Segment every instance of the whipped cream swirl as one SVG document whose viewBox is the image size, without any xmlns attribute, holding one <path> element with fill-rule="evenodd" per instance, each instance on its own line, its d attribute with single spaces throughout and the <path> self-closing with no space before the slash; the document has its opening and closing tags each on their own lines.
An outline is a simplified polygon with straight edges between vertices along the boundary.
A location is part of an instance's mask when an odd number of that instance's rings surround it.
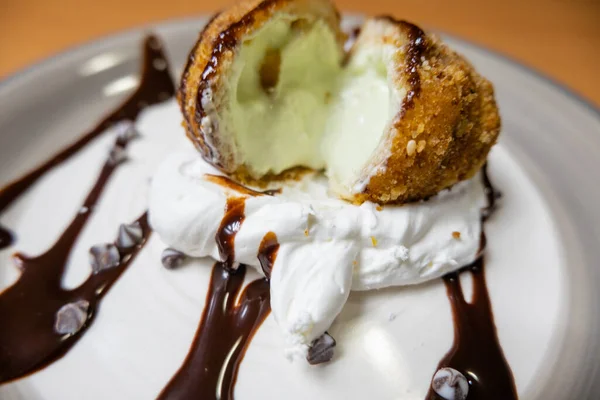
<svg viewBox="0 0 600 400">
<path fill-rule="evenodd" d="M 151 183 L 149 213 L 151 226 L 168 246 L 194 257 L 211 257 L 218 261 L 220 257 L 215 237 L 224 215 L 228 197 L 245 197 L 245 218 L 234 240 L 235 262 L 246 264 L 261 270 L 257 254 L 261 242 L 268 232 L 274 232 L 280 245 L 271 276 L 271 306 L 273 315 L 286 337 L 288 344 L 287 355 L 304 357 L 310 343 L 328 329 L 344 305 L 351 290 L 366 290 L 419 283 L 439 277 L 474 261 L 478 250 L 481 230 L 480 211 L 486 204 L 485 190 L 479 175 L 440 193 L 429 200 L 400 206 L 380 206 L 367 202 L 357 206 L 328 196 L 326 178 L 312 174 L 299 182 L 285 183 L 280 194 L 272 196 L 250 196 L 206 178 L 206 174 L 221 175 L 218 171 L 201 159 L 196 152 L 173 153 L 161 164 Z"/>
</svg>

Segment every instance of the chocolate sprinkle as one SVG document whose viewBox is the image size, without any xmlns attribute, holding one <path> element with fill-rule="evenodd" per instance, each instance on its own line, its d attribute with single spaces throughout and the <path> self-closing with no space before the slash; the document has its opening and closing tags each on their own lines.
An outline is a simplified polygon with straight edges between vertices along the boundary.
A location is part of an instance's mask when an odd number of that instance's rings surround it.
<svg viewBox="0 0 600 400">
<path fill-rule="evenodd" d="M 56 315 L 55 325 L 54 328 L 57 333 L 62 335 L 66 334 L 71 335 L 77 333 L 84 325 L 87 320 L 88 316 L 89 302 L 85 300 L 80 300 L 73 303 L 69 303 L 61 307 L 58 311 Z"/>
<path fill-rule="evenodd" d="M 127 156 L 124 147 L 120 146 L 115 146 L 110 150 L 109 154 L 108 161 L 111 165 L 117 165 L 121 163 L 126 160 Z"/>
<path fill-rule="evenodd" d="M 114 128 L 117 133 L 117 139 L 120 141 L 129 141 L 140 136 L 140 135 L 133 122 L 131 121 L 123 121 L 116 124 Z"/>
<path fill-rule="evenodd" d="M 469 386 L 468 382 L 465 376 L 455 369 L 446 367 L 438 370 L 435 374 L 433 378 L 431 387 L 439 396 L 446 400 L 464 400 L 467 398 Z"/>
<path fill-rule="evenodd" d="M 99 244 L 91 247 L 89 252 L 90 258 L 90 263 L 92 268 L 92 272 L 96 274 L 108 269 L 113 268 L 119 265 L 120 261 L 120 254 L 118 248 L 113 244 Z"/>
<path fill-rule="evenodd" d="M 141 243 L 143 239 L 143 231 L 141 225 L 137 221 L 131 224 L 121 224 L 119 228 L 117 239 L 115 243 L 119 249 L 127 249 L 135 246 Z"/>
<path fill-rule="evenodd" d="M 161 261 L 163 266 L 168 269 L 174 269 L 180 267 L 187 257 L 184 253 L 172 248 L 167 248 L 162 251 L 161 257 Z"/>
<path fill-rule="evenodd" d="M 336 345 L 336 342 L 334 338 L 326 332 L 322 335 L 316 339 L 312 342 L 307 354 L 307 360 L 311 365 L 315 365 L 328 362 L 333 358 L 334 354 L 334 349 Z"/>
</svg>

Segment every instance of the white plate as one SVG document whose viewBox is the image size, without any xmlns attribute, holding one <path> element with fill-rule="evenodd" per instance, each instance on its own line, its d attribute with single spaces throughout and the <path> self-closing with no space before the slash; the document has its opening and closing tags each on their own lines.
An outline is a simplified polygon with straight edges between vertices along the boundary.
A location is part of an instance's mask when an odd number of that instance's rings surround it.
<svg viewBox="0 0 600 400">
<path fill-rule="evenodd" d="M 504 195 L 501 208 L 487 225 L 488 241 L 486 276 L 501 345 L 514 374 L 520 399 L 593 398 L 600 390 L 599 350 L 600 258 L 600 113 L 572 94 L 518 64 L 459 40 L 446 38 L 452 46 L 467 56 L 495 85 L 503 120 L 502 138 L 490 156 L 490 175 Z M 236 387 L 236 399 L 423 399 L 436 365 L 450 347 L 453 337 L 450 307 L 441 280 L 420 286 L 353 294 L 331 332 L 339 344 L 334 363 L 317 367 L 288 362 L 282 355 L 283 341 L 271 316 L 256 334 L 241 366 Z M 154 399 L 187 354 L 204 302 L 211 263 L 202 261 L 178 271 L 165 271 L 158 262 L 163 246 L 156 235 L 103 301 L 97 320 L 79 343 L 61 360 L 35 374 L 0 387 L 1 399 Z M 170 22 L 121 34 L 64 53 L 8 79 L 0 87 L 0 183 L 6 183 L 43 160 L 91 126 L 133 88 L 140 59 L 140 40 L 150 28 L 164 40 L 177 76 L 206 18 Z M 86 253 L 91 244 L 111 240 L 119 223 L 132 220 L 146 207 L 146 179 L 169 147 L 184 141 L 174 103 L 156 107 L 138 121 L 145 138 L 132 144 L 131 162 L 113 178 L 97 212 L 78 242 L 70 260 L 65 285 L 72 286 L 83 280 L 89 271 Z M 47 248 L 77 210 L 98 169 L 111 137 L 104 135 L 66 165 L 50 173 L 3 215 L 1 221 L 19 233 L 18 249 L 33 255 Z M 8 258 L 15 249 L 0 251 L 0 288 L 6 287 L 18 277 Z M 463 286 L 469 294 L 468 274 L 463 274 Z M 167 130 L 155 128 L 160 124 L 173 127 Z"/>
</svg>

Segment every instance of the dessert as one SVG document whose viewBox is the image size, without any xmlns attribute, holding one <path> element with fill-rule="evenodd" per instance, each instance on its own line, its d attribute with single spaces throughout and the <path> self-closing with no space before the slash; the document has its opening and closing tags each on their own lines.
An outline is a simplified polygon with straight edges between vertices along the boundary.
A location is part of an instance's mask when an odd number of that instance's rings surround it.
<svg viewBox="0 0 600 400">
<path fill-rule="evenodd" d="M 160 42 L 154 36 L 146 39 L 144 69 L 139 89 L 125 103 L 74 144 L 0 192 L 0 212 L 44 174 L 82 149 L 107 129 L 117 136 L 97 179 L 70 225 L 48 251 L 37 257 L 15 256 L 22 273 L 14 285 L 0 293 L 0 323 L 10 328 L 0 332 L 0 383 L 11 381 L 49 365 L 69 352 L 92 326 L 99 303 L 144 248 L 153 230 L 165 247 L 156 261 L 169 270 L 184 268 L 189 260 L 208 256 L 215 260 L 209 283 L 206 305 L 187 357 L 158 395 L 159 399 L 233 397 L 238 367 L 253 337 L 270 311 L 286 340 L 287 355 L 318 365 L 334 359 L 337 341 L 328 331 L 351 292 L 417 284 L 444 276 L 456 318 L 455 346 L 432 373 L 432 389 L 427 396 L 516 399 L 512 374 L 499 345 L 483 275 L 484 236 L 482 222 L 495 208 L 496 194 L 482 166 L 500 128 L 491 86 L 466 61 L 412 24 L 385 17 L 367 20 L 347 55 L 339 15 L 329 1 L 244 2 L 216 16 L 203 32 L 190 55 L 178 95 L 187 134 L 201 154 L 191 148 L 176 152 L 167 145 L 163 152 L 170 153 L 151 178 L 148 212 L 121 225 L 109 242 L 90 247 L 90 276 L 74 290 L 60 287 L 69 255 L 113 173 L 123 164 L 129 142 L 138 138 L 135 122 L 139 114 L 157 103 L 171 102 L 175 91 Z M 473 304 L 466 304 L 457 276 L 461 268 L 472 272 L 476 293 Z M 243 285 L 251 267 L 264 276 Z M 10 242 L 9 229 L 1 229 L 0 245 Z M 464 336 L 482 338 L 463 344 Z M 267 106 L 275 115 L 260 111 Z"/>
<path fill-rule="evenodd" d="M 457 184 L 451 191 L 445 191 L 426 201 L 399 206 L 379 206 L 369 201 L 357 206 L 327 195 L 327 181 L 324 177 L 306 176 L 297 183 L 279 183 L 283 191 L 274 195 L 248 192 L 235 186 L 226 186 L 212 178 L 219 172 L 191 151 L 171 154 L 159 167 L 151 182 L 149 197 L 149 219 L 152 227 L 166 244 L 192 257 L 210 257 L 224 262 L 234 269 L 240 263 L 261 270 L 260 248 L 265 235 L 272 231 L 279 246 L 270 274 L 272 312 L 288 342 L 287 354 L 305 357 L 310 344 L 327 330 L 341 310 L 351 290 L 367 290 L 393 286 L 414 284 L 437 278 L 471 263 L 477 255 L 481 232 L 480 211 L 487 203 L 481 176 Z M 230 248 L 225 250 L 218 239 L 229 226 L 223 223 L 236 207 L 239 212 L 234 220 L 235 236 Z M 237 206 L 231 207 L 232 199 L 238 202 Z M 460 231 L 459 240 L 452 235 Z"/>
<path fill-rule="evenodd" d="M 149 211 L 151 225 L 166 244 L 190 256 L 215 258 L 234 270 L 239 263 L 260 269 L 259 248 L 264 236 L 270 231 L 279 247 L 270 272 L 272 312 L 288 340 L 288 354 L 305 357 L 313 342 L 323 335 L 343 307 L 351 289 L 364 290 L 418 283 L 439 277 L 473 262 L 479 252 L 480 212 L 486 201 L 481 177 L 475 177 L 499 133 L 499 119 L 491 84 L 477 74 L 467 62 L 439 41 L 412 24 L 387 17 L 367 19 L 346 56 L 338 15 L 329 0 L 286 2 L 243 2 L 215 17 L 202 32 L 185 68 L 178 97 L 187 134 L 205 160 L 194 154 L 176 154 L 165 160 L 151 183 Z M 214 180 L 220 173 L 254 186 L 278 185 L 284 190 L 272 197 Z M 307 171 L 324 169 L 327 179 Z M 401 206 L 391 204 L 430 199 Z"/>
<path fill-rule="evenodd" d="M 434 36 L 426 34 L 415 25 L 388 17 L 369 18 L 363 25 L 349 52 L 345 55 L 337 15 L 329 0 L 297 2 L 243 2 L 213 19 L 202 33 L 186 67 L 178 97 L 184 117 L 187 134 L 207 161 L 222 171 L 244 182 L 258 184 L 300 173 L 301 169 L 325 170 L 332 192 L 352 202 L 402 203 L 428 198 L 460 181 L 471 178 L 482 166 L 499 133 L 500 122 L 490 83 L 476 73 L 473 67 Z"/>
</svg>

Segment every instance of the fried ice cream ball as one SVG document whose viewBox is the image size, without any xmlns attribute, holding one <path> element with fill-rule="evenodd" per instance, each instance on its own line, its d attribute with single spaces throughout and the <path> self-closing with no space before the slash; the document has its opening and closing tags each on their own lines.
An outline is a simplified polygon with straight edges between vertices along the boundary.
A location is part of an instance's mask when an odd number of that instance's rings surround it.
<svg viewBox="0 0 600 400">
<path fill-rule="evenodd" d="M 339 15 L 332 3 L 325 0 L 273 0 L 243 2 L 213 18 L 202 33 L 192 52 L 184 72 L 178 97 L 182 110 L 187 134 L 208 162 L 242 182 L 261 186 L 273 180 L 294 177 L 302 170 L 323 170 L 329 178 L 331 193 L 356 204 L 368 201 L 384 204 L 409 202 L 428 198 L 462 180 L 470 178 L 480 169 L 499 134 L 500 122 L 491 84 L 476 73 L 469 63 L 434 36 L 428 35 L 415 25 L 388 17 L 371 18 L 364 23 L 348 54 L 344 52 L 345 34 L 341 31 Z"/>
</svg>

